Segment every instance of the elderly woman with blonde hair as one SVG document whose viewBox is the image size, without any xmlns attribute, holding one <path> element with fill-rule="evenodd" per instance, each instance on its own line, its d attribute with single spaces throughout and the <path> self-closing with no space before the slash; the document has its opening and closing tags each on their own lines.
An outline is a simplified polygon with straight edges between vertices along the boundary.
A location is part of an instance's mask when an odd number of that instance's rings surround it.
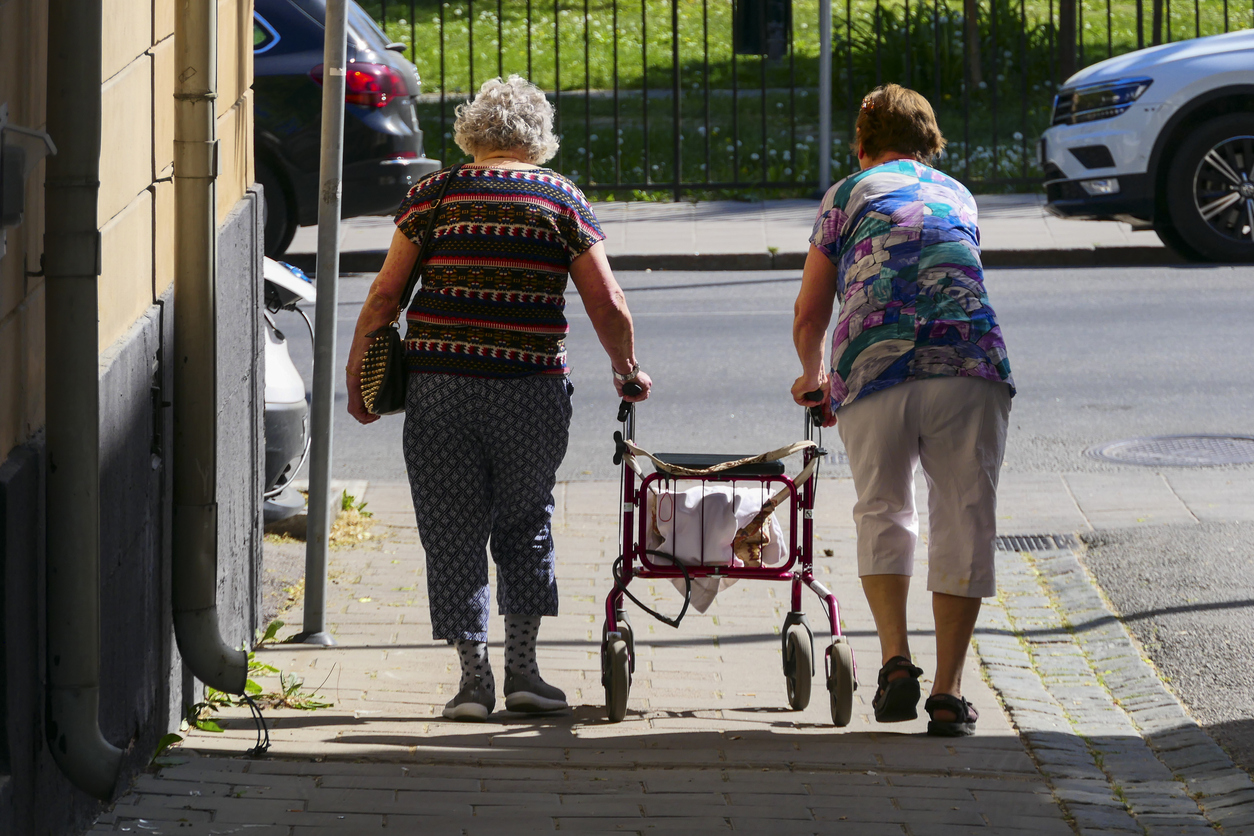
<svg viewBox="0 0 1254 836">
<path fill-rule="evenodd" d="M 391 248 L 359 316 L 347 367 L 350 414 L 364 424 L 378 419 L 363 406 L 358 381 L 369 333 L 391 322 L 431 218 L 435 219 L 421 284 L 407 310 L 406 360 L 409 373 L 403 446 L 420 537 L 425 551 L 433 636 L 457 647 L 462 677 L 443 713 L 447 719 L 485 720 L 495 707 L 495 682 L 487 652 L 489 607 L 487 548 L 497 566 L 497 606 L 505 621 L 505 707 L 512 711 L 543 712 L 567 708 L 564 692 L 542 680 L 535 660 L 539 619 L 559 612 L 551 522 L 556 471 L 565 454 L 572 409 L 566 347 L 565 289 L 570 275 L 609 360 L 618 394 L 629 381 L 640 387 L 628 400 L 647 399 L 651 383 L 636 362 L 632 318 L 604 254 L 603 234 L 586 199 L 571 181 L 540 165 L 556 154 L 552 107 L 540 89 L 517 76 L 486 81 L 473 101 L 458 107 L 454 141 L 474 162 L 438 172 L 414 185 L 399 209 Z"/>
</svg>

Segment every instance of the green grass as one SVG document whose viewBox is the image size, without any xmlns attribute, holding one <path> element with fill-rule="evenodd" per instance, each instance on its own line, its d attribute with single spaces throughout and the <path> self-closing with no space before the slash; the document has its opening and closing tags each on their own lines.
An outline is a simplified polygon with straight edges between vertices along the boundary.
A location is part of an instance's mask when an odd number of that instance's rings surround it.
<svg viewBox="0 0 1254 836">
<path fill-rule="evenodd" d="M 732 55 L 732 0 L 678 0 L 678 56 L 674 50 L 671 3 L 664 0 L 532 0 L 415 0 L 411 2 L 363 2 L 393 40 L 406 44 L 422 76 L 426 95 L 419 109 L 429 152 L 452 162 L 461 156 L 451 140 L 452 110 L 487 78 L 516 71 L 550 91 L 560 88 L 559 129 L 564 149 L 552 164 L 601 198 L 669 198 L 650 185 L 674 180 L 673 92 L 678 64 L 681 113 L 681 178 L 697 196 L 760 195 L 756 182 L 814 183 L 818 164 L 818 0 L 793 0 L 792 54 L 781 60 Z M 1014 188 L 1037 176 L 1034 143 L 1048 123 L 1053 91 L 1059 82 L 1054 61 L 1057 3 L 1045 0 L 978 0 L 979 63 L 964 68 L 963 0 L 834 0 L 833 175 L 849 173 L 848 142 L 853 112 L 866 90 L 890 80 L 918 89 L 932 100 L 951 149 L 939 165 L 984 191 Z M 1137 49 L 1136 0 L 1086 0 L 1081 5 L 1082 65 Z M 1225 31 L 1224 0 L 1169 0 L 1167 20 L 1173 40 Z M 1251 26 L 1251 0 L 1228 0 L 1226 29 Z M 1144 40 L 1151 38 L 1150 0 L 1145 0 Z M 733 189 L 704 189 L 703 182 L 745 184 Z M 646 132 L 643 89 L 650 89 Z M 800 186 L 770 194 L 806 193 Z M 971 72 L 971 90 L 964 90 L 964 73 Z M 430 94 L 445 93 L 444 108 Z M 630 186 L 603 190 L 614 182 Z M 732 87 L 740 92 L 733 107 Z"/>
</svg>

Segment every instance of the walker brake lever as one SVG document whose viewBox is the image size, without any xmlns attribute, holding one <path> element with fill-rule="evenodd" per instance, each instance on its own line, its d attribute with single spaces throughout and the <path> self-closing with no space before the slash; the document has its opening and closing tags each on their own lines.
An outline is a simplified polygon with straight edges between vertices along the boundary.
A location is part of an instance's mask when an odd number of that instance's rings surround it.
<svg viewBox="0 0 1254 836">
<path fill-rule="evenodd" d="M 816 405 L 808 408 L 811 420 L 815 426 L 821 426 L 823 421 L 823 411 L 822 406 Z M 822 398 L 823 394 L 821 389 L 804 394 L 807 400 L 818 400 Z"/>
</svg>

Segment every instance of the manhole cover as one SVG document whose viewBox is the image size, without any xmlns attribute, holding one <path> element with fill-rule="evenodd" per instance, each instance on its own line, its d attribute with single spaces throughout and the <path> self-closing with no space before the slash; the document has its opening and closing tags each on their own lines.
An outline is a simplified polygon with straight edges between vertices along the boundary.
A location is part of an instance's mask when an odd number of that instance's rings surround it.
<svg viewBox="0 0 1254 836">
<path fill-rule="evenodd" d="M 1210 466 L 1254 463 L 1254 437 L 1223 435 L 1179 435 L 1136 438 L 1106 443 L 1089 448 L 1085 453 L 1091 458 L 1125 464 L 1152 466 Z"/>
</svg>

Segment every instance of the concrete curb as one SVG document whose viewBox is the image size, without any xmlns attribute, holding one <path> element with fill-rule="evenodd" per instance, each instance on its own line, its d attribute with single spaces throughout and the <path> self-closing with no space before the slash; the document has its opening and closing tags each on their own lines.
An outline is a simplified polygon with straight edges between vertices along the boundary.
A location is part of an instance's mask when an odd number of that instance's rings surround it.
<svg viewBox="0 0 1254 836">
<path fill-rule="evenodd" d="M 985 250 L 981 253 L 984 267 L 994 268 L 1041 267 L 1119 267 L 1176 265 L 1189 263 L 1162 245 L 1072 249 Z M 773 253 L 658 254 L 631 254 L 608 257 L 612 268 L 619 271 L 665 270 L 680 271 L 720 271 L 799 270 L 804 266 L 806 252 Z M 387 253 L 384 249 L 341 252 L 340 267 L 342 273 L 371 273 L 380 271 Z M 311 253 L 290 253 L 282 259 L 311 275 L 315 273 L 316 255 Z"/>
</svg>

